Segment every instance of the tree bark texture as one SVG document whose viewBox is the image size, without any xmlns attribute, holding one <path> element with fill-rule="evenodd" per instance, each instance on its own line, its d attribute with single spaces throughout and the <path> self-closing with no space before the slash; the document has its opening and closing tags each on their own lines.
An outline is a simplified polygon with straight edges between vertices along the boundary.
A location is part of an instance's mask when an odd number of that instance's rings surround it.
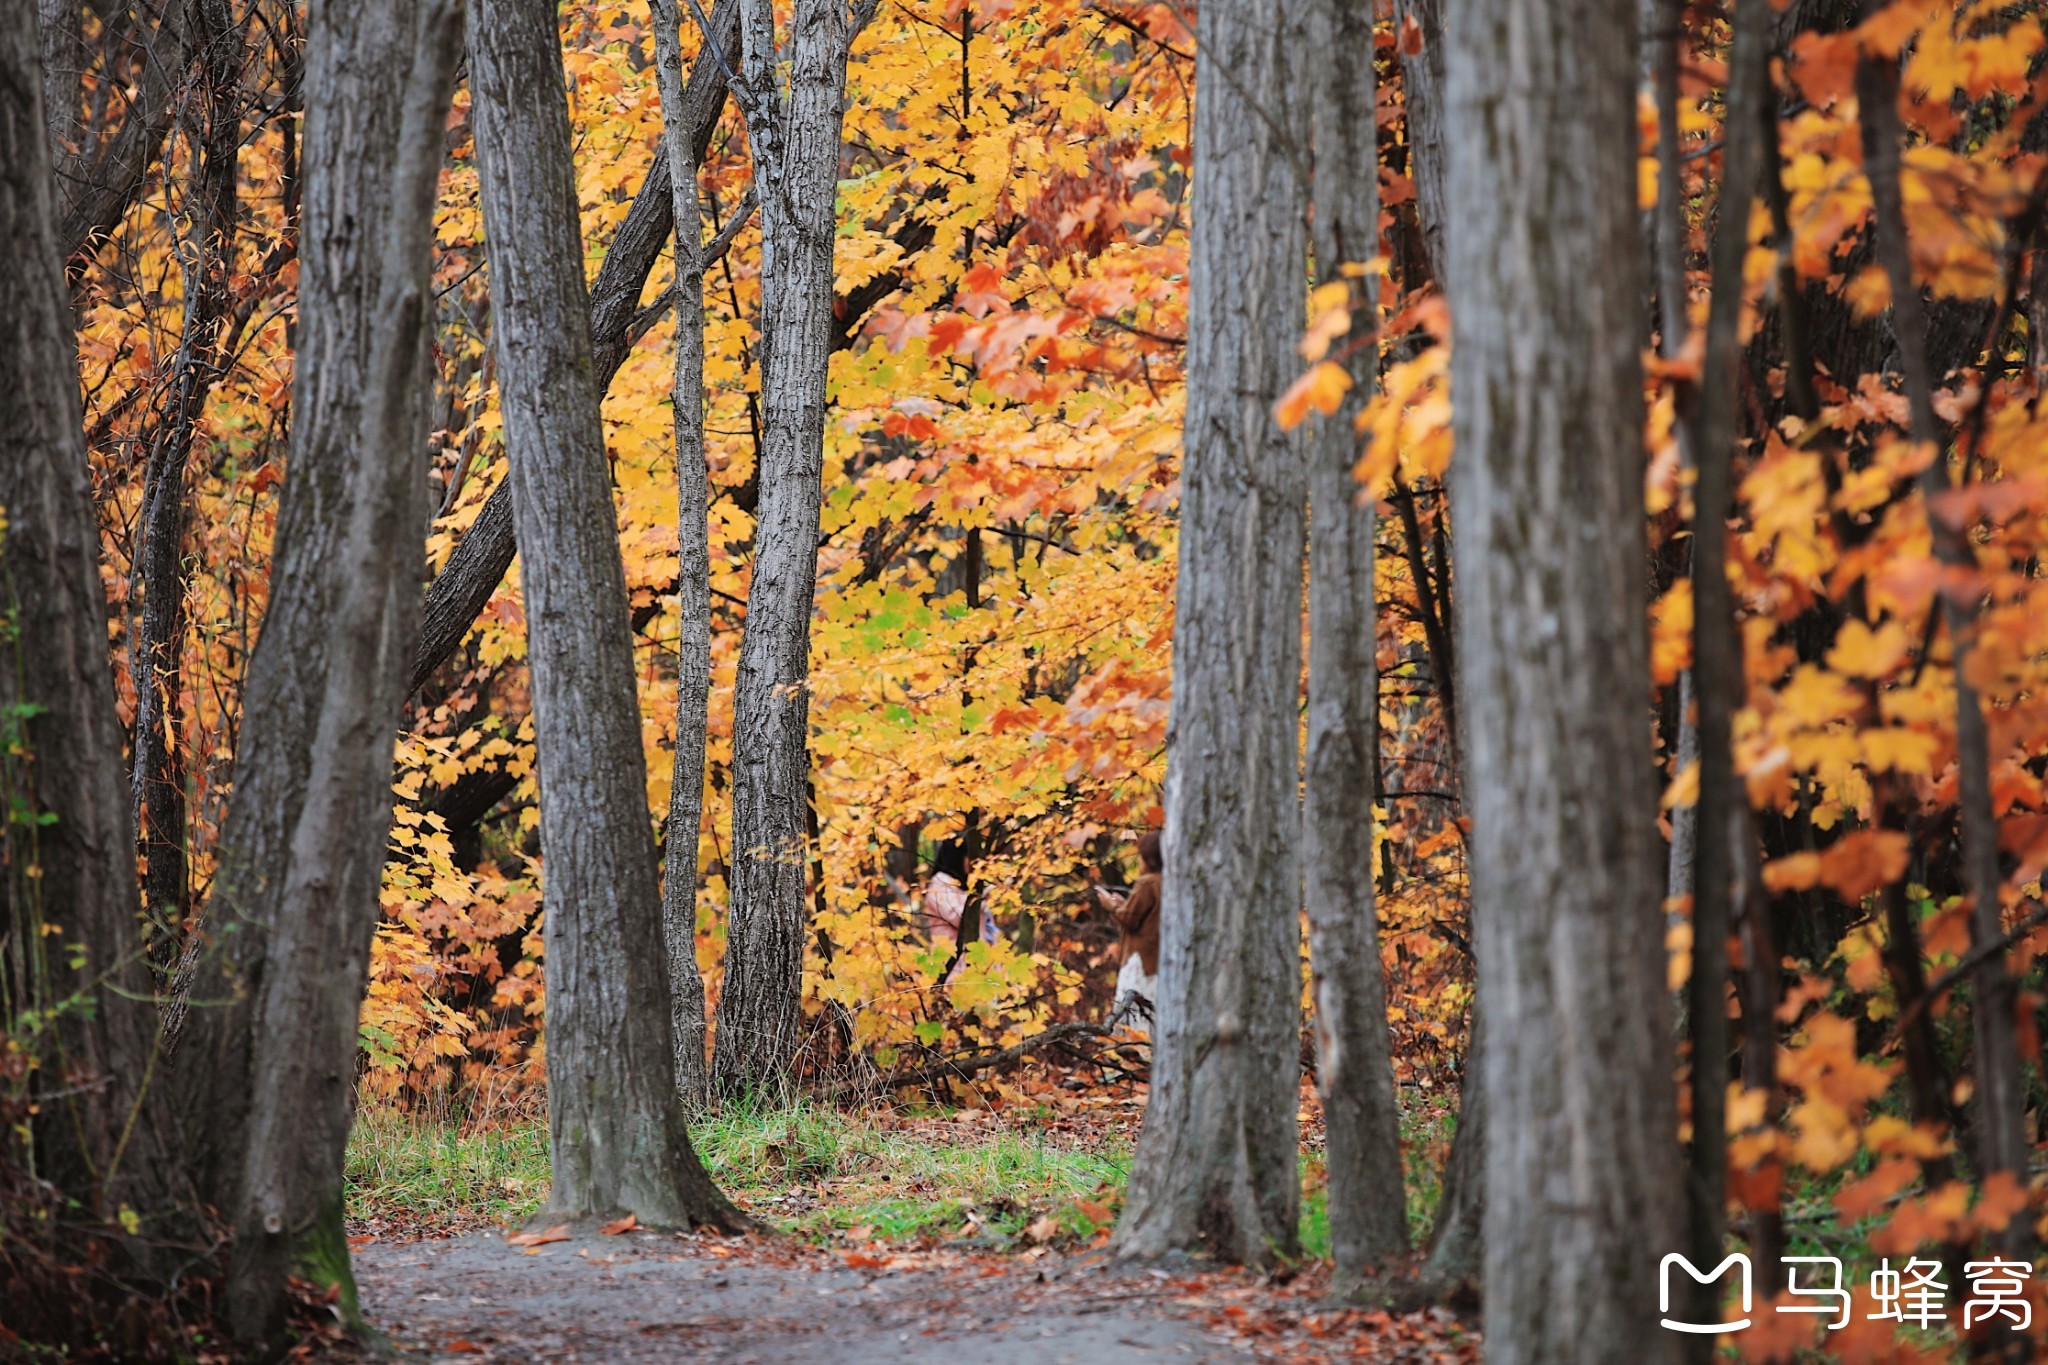
<svg viewBox="0 0 2048 1365">
<path fill-rule="evenodd" d="M 1126 1257 L 1204 1251 L 1224 1260 L 1260 1264 L 1293 1255 L 1298 1241 L 1297 1121 L 1301 875 L 1298 791 L 1302 553 L 1307 485 L 1303 440 L 1278 429 L 1271 404 L 1299 370 L 1306 264 L 1304 144 L 1290 139 L 1289 93 L 1301 78 L 1301 28 L 1254 0 L 1216 0 L 1201 13 L 1194 160 L 1202 184 L 1192 227 L 1187 407 L 1166 811 L 1160 994 L 1151 1095 L 1114 1246 Z"/>
<path fill-rule="evenodd" d="M 1309 665 L 1303 856 L 1305 898 L 1314 976 L 1317 1080 L 1326 1120 L 1330 1240 L 1338 1280 L 1355 1283 L 1363 1272 L 1407 1253 L 1408 1235 L 1391 1044 L 1376 923 L 1372 840 L 1361 836 L 1361 816 L 1375 804 L 1379 755 L 1377 643 L 1374 583 L 1374 507 L 1351 473 L 1358 451 L 1356 418 L 1376 379 L 1376 281 L 1362 277 L 1352 290 L 1354 349 L 1346 361 L 1353 383 L 1345 403 L 1310 432 Z M 1307 13 L 1313 178 L 1314 265 L 1318 285 L 1344 281 L 1340 267 L 1375 257 L 1379 239 L 1372 8 L 1359 0 L 1314 0 Z"/>
<path fill-rule="evenodd" d="M 1676 1336 L 1657 1327 L 1658 1260 L 1683 1235 L 1659 902 L 1662 886 L 1650 749 L 1639 345 L 1643 273 L 1640 222 L 1634 203 L 1635 0 L 1504 0 L 1447 32 L 1448 264 L 1455 337 L 1453 511 L 1461 539 L 1461 687 L 1473 817 L 1472 884 L 1479 987 L 1488 1012 L 1485 1327 L 1490 1361 L 1651 1364 L 1678 1359 Z"/>
<path fill-rule="evenodd" d="M 1687 1184 L 1692 1261 L 1705 1268 L 1721 1261 L 1726 1234 L 1727 1160 L 1726 1103 L 1731 1032 L 1727 1012 L 1737 841 L 1750 833 L 1747 805 L 1734 766 L 1731 725 L 1745 686 L 1734 598 L 1727 576 L 1727 523 L 1733 515 L 1744 283 L 1751 206 L 1762 177 L 1764 124 L 1756 105 L 1774 99 L 1769 72 L 1773 12 L 1768 0 L 1736 0 L 1723 157 L 1723 180 L 1710 252 L 1712 294 L 1702 378 L 1690 421 L 1695 470 L 1692 576 L 1695 612 L 1693 682 L 1699 774 L 1693 878 L 1692 957 L 1686 1004 L 1692 1048 L 1691 1092 L 1692 1138 Z M 1694 1295 L 1695 1321 L 1714 1321 L 1721 1288 L 1687 1283 Z M 1702 1335 L 1686 1344 L 1694 1361 L 1712 1359 L 1713 1339 Z"/>
<path fill-rule="evenodd" d="M 760 490 L 747 614 L 735 687 L 733 751 L 732 903 L 713 1057 L 713 1085 L 723 1095 L 786 1088 L 800 1039 L 801 977 L 805 946 L 810 622 L 813 615 L 833 297 L 833 237 L 848 47 L 861 23 L 842 0 L 797 0 L 787 41 L 788 86 L 779 85 L 773 4 L 768 0 L 742 0 L 742 57 L 733 94 L 747 122 L 761 212 L 763 332 Z"/>
<path fill-rule="evenodd" d="M 591 289 L 589 319 L 596 384 L 601 397 L 627 355 L 635 334 L 632 329 L 647 278 L 670 239 L 673 222 L 673 189 L 668 158 L 656 159 L 611 243 Z M 508 571 L 516 552 L 510 484 L 506 480 L 495 489 L 429 589 L 410 684 L 416 691 L 456 649 Z M 683 91 L 681 117 L 667 116 L 690 131 L 693 161 L 702 162 L 726 99 L 726 79 L 716 59 L 695 63 Z M 738 0 L 718 0 L 708 19 L 720 45 L 730 52 L 738 46 Z"/>
<path fill-rule="evenodd" d="M 119 1237 L 112 1220 L 125 1205 L 145 1220 L 127 1255 L 141 1258 L 190 1229 L 175 1211 L 176 1145 L 154 1084 L 155 1008 L 140 939 L 132 825 L 120 778 L 122 742 L 109 665 L 98 524 L 90 495 L 79 398 L 73 320 L 67 297 L 32 0 L 0 1 L 0 233 L 11 249 L 8 306 L 0 311 L 0 733 L 0 791 L 11 813 L 3 832 L 0 995 L 10 1027 L 48 1011 L 38 1048 L 38 1113 L 24 1145 L 9 1133 L 7 1154 L 82 1206 L 96 1233 Z"/>
<path fill-rule="evenodd" d="M 651 1228 L 736 1223 L 689 1146 L 685 1112 L 675 1092 L 673 1043 L 626 594 L 595 382 L 557 11 L 551 0 L 479 0 L 470 9 L 469 65 L 489 255 L 493 332 L 527 616 L 539 771 L 548 971 L 547 1056 L 554 1213 L 572 1215 L 631 1213 Z"/>
<path fill-rule="evenodd" d="M 677 1092 L 690 1113 L 700 1112 L 708 1097 L 706 997 L 696 954 L 696 898 L 711 668 L 710 583 L 705 411 L 702 213 L 697 181 L 698 164 L 689 124 L 680 45 L 680 14 L 675 0 L 653 0 L 658 76 L 664 113 L 666 158 L 673 192 L 676 254 L 673 399 L 678 500 L 678 671 L 671 799 L 664 842 L 662 911 L 674 1042 Z M 698 65 L 716 65 L 716 54 L 706 51 Z"/>
<path fill-rule="evenodd" d="M 193 50 L 187 24 L 190 11 L 186 0 L 95 7 L 95 26 L 102 45 L 96 74 L 101 81 L 115 80 L 124 88 L 126 113 L 117 127 L 86 127 L 79 104 L 82 76 L 93 61 L 80 22 L 85 5 L 38 0 L 45 17 L 45 55 L 65 65 L 49 70 L 45 91 L 64 94 L 65 105 L 46 110 L 55 161 L 60 217 L 59 239 L 67 263 L 76 271 L 114 230 L 141 193 L 175 117 L 179 94 Z M 140 68 L 132 79 L 128 73 L 131 48 Z"/>
<path fill-rule="evenodd" d="M 1871 187 L 1877 255 L 1890 284 L 1892 324 L 1914 442 L 1933 446 L 1937 454 L 1919 475 L 1936 556 L 1947 569 L 1970 575 L 1972 598 L 1962 601 L 1950 591 L 1939 596 L 1949 635 L 1955 687 L 1959 836 L 1973 950 L 2004 938 L 2003 882 L 1990 777 L 1989 741 L 1983 699 L 1967 677 L 1983 591 L 1967 529 L 1941 502 L 1950 488 L 1942 424 L 1934 407 L 1927 307 L 1912 272 L 1900 176 L 1903 130 L 1896 106 L 1899 92 L 1897 64 L 1866 55 L 1858 69 L 1857 84 L 1866 172 Z M 1973 1119 L 1979 1179 L 2004 1171 L 2025 1182 L 2031 1150 L 2026 1131 L 2026 1099 L 2017 1028 L 2018 988 L 2004 951 L 1988 952 L 1972 974 Z M 2032 1240 L 2028 1219 L 2015 1219 L 1993 1241 L 2007 1255 L 2026 1256 Z"/>
<path fill-rule="evenodd" d="M 131 798 L 143 867 L 143 904 L 152 926 L 151 958 L 168 970 L 177 954 L 188 902 L 185 775 L 179 739 L 187 579 L 184 541 L 189 510 L 185 472 L 204 404 L 220 371 L 220 336 L 233 303 L 230 278 L 236 232 L 238 151 L 241 135 L 243 35 L 225 0 L 185 0 L 187 23 L 202 63 L 202 88 L 185 133 L 194 169 L 189 177 L 193 236 L 183 253 L 185 313 L 167 384 L 159 389 L 145 441 L 147 460 L 134 575 L 144 599 L 133 656 L 137 705 L 133 736 Z"/>
<path fill-rule="evenodd" d="M 325 1 L 308 12 L 306 181 L 292 451 L 286 479 L 301 481 L 296 555 L 278 561 L 329 584 L 328 612 L 311 635 L 304 614 L 267 617 L 257 655 L 269 655 L 271 688 L 248 703 L 239 738 L 236 807 L 264 792 L 293 788 L 291 809 L 230 825 L 222 865 L 236 868 L 228 907 L 265 942 L 248 1028 L 247 1115 L 233 1216 L 235 1239 L 228 1298 L 230 1326 L 242 1341 L 277 1342 L 284 1327 L 288 1275 L 337 1289 L 344 1318 L 357 1315 L 343 1222 L 343 1158 L 352 1115 L 357 1033 L 391 812 L 390 771 L 424 568 L 428 352 L 434 203 L 460 29 L 460 6 L 452 0 Z M 276 689 L 278 653 L 289 646 L 292 690 Z"/>
<path fill-rule="evenodd" d="M 1440 0 L 1394 0 L 1401 39 L 1399 44 L 1410 172 L 1417 196 L 1418 216 L 1433 271 L 1440 278 L 1444 263 L 1444 225 L 1445 221 L 1444 36 Z"/>
</svg>

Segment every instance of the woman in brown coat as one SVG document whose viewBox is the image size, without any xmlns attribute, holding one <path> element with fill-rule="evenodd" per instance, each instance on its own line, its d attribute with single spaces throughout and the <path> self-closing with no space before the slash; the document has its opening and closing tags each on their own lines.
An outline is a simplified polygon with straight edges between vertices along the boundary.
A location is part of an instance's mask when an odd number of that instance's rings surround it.
<svg viewBox="0 0 2048 1365">
<path fill-rule="evenodd" d="M 1105 890 L 1098 893 L 1116 916 L 1120 935 L 1121 966 L 1112 1011 L 1112 1018 L 1141 1000 L 1143 1009 L 1149 1013 L 1157 997 L 1157 973 L 1159 960 L 1162 856 L 1159 833 L 1149 831 L 1138 840 L 1138 852 L 1143 871 L 1127 896 L 1119 897 Z"/>
</svg>

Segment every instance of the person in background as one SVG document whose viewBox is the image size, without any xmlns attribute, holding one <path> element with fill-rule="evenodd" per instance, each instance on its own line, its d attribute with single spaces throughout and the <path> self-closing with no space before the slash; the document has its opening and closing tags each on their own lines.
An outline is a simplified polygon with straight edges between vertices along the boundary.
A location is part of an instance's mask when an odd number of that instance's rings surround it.
<svg viewBox="0 0 2048 1365">
<path fill-rule="evenodd" d="M 933 862 L 934 871 L 925 888 L 922 900 L 922 910 L 927 934 L 934 945 L 950 944 L 955 951 L 941 980 L 949 982 L 963 959 L 965 945 L 960 932 L 969 900 L 965 851 L 959 841 L 948 840 L 940 845 Z M 979 907 L 979 939 L 992 944 L 999 936 L 997 927 L 985 904 Z"/>
<path fill-rule="evenodd" d="M 1160 833 L 1154 830 L 1141 836 L 1136 847 L 1143 872 L 1125 896 L 1098 886 L 1098 899 L 1113 912 L 1119 928 L 1121 965 L 1110 1017 L 1113 1021 L 1132 1011 L 1150 1017 L 1157 997 L 1157 977 L 1160 941 L 1161 877 L 1163 866 Z"/>
</svg>

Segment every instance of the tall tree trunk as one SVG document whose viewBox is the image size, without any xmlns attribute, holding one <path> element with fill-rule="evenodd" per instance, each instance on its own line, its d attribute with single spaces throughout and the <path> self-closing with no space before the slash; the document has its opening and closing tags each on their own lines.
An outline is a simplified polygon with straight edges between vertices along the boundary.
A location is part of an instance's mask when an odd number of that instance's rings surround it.
<svg viewBox="0 0 2048 1365">
<path fill-rule="evenodd" d="M 1373 806 L 1379 754 L 1374 575 L 1374 506 L 1351 475 L 1358 447 L 1355 420 L 1377 377 L 1377 281 L 1363 276 L 1351 290 L 1356 342 L 1347 362 L 1353 385 L 1343 407 L 1318 423 L 1310 438 L 1309 619 L 1309 689 L 1303 848 L 1304 888 L 1314 974 L 1317 1078 L 1325 1115 L 1331 1246 L 1339 1282 L 1355 1283 L 1364 1271 L 1408 1252 L 1398 1114 L 1374 901 L 1372 841 L 1359 836 L 1361 814 Z M 1371 5 L 1360 0 L 1317 0 L 1307 15 L 1314 152 L 1313 208 L 1315 273 L 1318 284 L 1343 283 L 1342 265 L 1376 256 L 1379 233 Z"/>
<path fill-rule="evenodd" d="M 1443 1193 L 1430 1236 L 1424 1279 L 1443 1290 L 1477 1282 L 1482 1272 L 1484 1190 L 1486 1032 L 1482 1026 L 1482 1003 L 1476 990 L 1469 1025 L 1457 1123 L 1443 1177 Z M 1418 220 L 1432 272 L 1440 280 L 1445 257 L 1445 218 L 1444 35 L 1439 0 L 1396 0 L 1400 58 L 1411 176 L 1416 190 Z M 1455 718 L 1455 668 L 1449 639 L 1431 647 L 1432 672 L 1445 700 L 1445 716 L 1458 757 L 1454 777 L 1464 791 L 1461 729 Z M 1451 583 L 1445 578 L 1436 585 L 1441 608 L 1431 614 L 1439 626 L 1450 622 Z M 1419 564 L 1423 551 L 1417 527 L 1409 527 L 1411 561 Z M 1418 585 L 1427 580 L 1426 571 L 1415 574 Z"/>
<path fill-rule="evenodd" d="M 596 385 L 601 396 L 629 352 L 646 280 L 671 236 L 673 197 L 667 157 L 655 161 L 624 220 L 615 233 L 591 289 L 590 324 Z M 428 591 L 410 685 L 415 691 L 458 646 L 505 576 L 515 555 L 511 486 L 507 481 L 495 489 Z M 682 117 L 664 116 L 690 129 L 694 159 L 701 163 L 718 122 L 728 92 L 721 62 L 714 59 L 695 63 L 683 92 Z M 737 50 L 739 0 L 718 0 L 708 19 L 722 50 Z"/>
<path fill-rule="evenodd" d="M 626 595 L 593 367 L 562 57 L 553 0 L 476 0 L 469 13 L 470 75 L 490 262 L 493 330 L 527 615 L 539 773 L 546 904 L 547 1038 L 553 1213 L 572 1215 L 631 1212 L 647 1226 L 738 1225 L 743 1220 L 717 1195 L 689 1143 L 685 1111 L 675 1092 L 674 1052 Z"/>
<path fill-rule="evenodd" d="M 109 667 L 98 527 L 88 488 L 72 316 L 67 297 L 32 0 L 0 0 L 0 238 L 11 245 L 9 304 L 0 311 L 0 677 L 0 793 L 10 813 L 1 832 L 0 902 L 7 914 L 0 926 L 0 1000 L 11 1030 L 32 1019 L 45 1027 L 21 1040 L 37 1049 L 36 1116 L 28 1135 L 8 1134 L 6 1155 L 81 1205 L 91 1235 L 124 1243 L 129 1261 L 147 1262 L 191 1227 L 175 1208 L 179 1163 L 155 1075 L 155 1011 L 138 929 L 133 833 L 120 778 L 122 742 Z M 125 1206 L 143 1218 L 141 1237 L 125 1239 L 115 1219 Z"/>
<path fill-rule="evenodd" d="M 1756 107 L 1771 98 L 1768 66 L 1773 24 L 1769 0 L 1736 0 L 1721 188 L 1710 257 L 1712 294 L 1702 381 L 1692 415 L 1692 443 L 1696 469 L 1692 572 L 1695 612 L 1693 676 L 1696 694 L 1699 776 L 1693 896 L 1693 941 L 1687 1005 L 1692 1045 L 1691 1074 L 1692 1138 L 1688 1176 L 1691 1257 L 1702 1269 L 1720 1263 L 1726 1234 L 1726 1102 L 1730 1032 L 1726 1004 L 1737 840 L 1749 834 L 1746 800 L 1738 787 L 1733 758 L 1732 721 L 1744 687 L 1741 647 L 1726 562 L 1727 523 L 1733 513 L 1744 280 L 1752 202 L 1762 176 L 1764 126 Z M 1694 1321 L 1714 1321 L 1722 1287 L 1712 1282 L 1694 1288 Z M 1712 1337 L 1701 1336 L 1687 1343 L 1696 1361 L 1712 1357 Z"/>
<path fill-rule="evenodd" d="M 1292 1255 L 1298 1242 L 1297 1121 L 1301 875 L 1298 793 L 1302 552 L 1307 474 L 1303 441 L 1278 429 L 1271 404 L 1298 369 L 1306 267 L 1302 146 L 1289 138 L 1288 94 L 1300 76 L 1300 29 L 1255 0 L 1215 0 L 1201 13 L 1194 160 L 1202 185 L 1192 226 L 1187 406 L 1166 816 L 1161 985 L 1150 1101 L 1114 1246 L 1126 1256 L 1202 1250 L 1224 1260 L 1263 1264 Z"/>
<path fill-rule="evenodd" d="M 249 1101 L 233 1215 L 235 1240 L 228 1301 L 230 1325 L 240 1340 L 277 1342 L 283 1328 L 288 1276 L 337 1290 L 344 1318 L 357 1314 L 343 1223 L 343 1159 L 351 1119 L 357 1033 L 391 812 L 390 774 L 408 647 L 416 629 L 426 526 L 426 400 L 434 202 L 461 23 L 455 0 L 380 0 L 343 6 L 326 0 L 308 13 L 306 186 L 301 246 L 303 264 L 289 479 L 302 484 L 293 532 L 317 543 L 317 556 L 278 560 L 331 582 L 330 612 L 310 638 L 296 615 L 266 619 L 259 655 L 291 646 L 312 656 L 295 660 L 302 692 L 274 708 L 252 693 L 239 736 L 236 806 L 277 787 L 243 778 L 295 769 L 304 775 L 290 818 L 247 845 L 228 835 L 222 863 L 235 868 L 229 904 L 266 942 L 253 1008 L 247 1011 Z"/>
<path fill-rule="evenodd" d="M 50 37 L 52 55 L 69 49 L 77 69 L 58 73 L 72 98 L 69 110 L 55 113 L 49 129 L 56 161 L 61 244 L 69 267 L 78 272 L 119 224 L 142 191 L 175 116 L 191 50 L 186 0 L 95 7 L 98 33 L 109 46 L 98 55 L 96 78 L 117 83 L 125 96 L 114 103 L 126 110 L 118 128 L 85 128 L 76 105 L 78 82 L 89 62 L 77 21 L 81 6 L 74 2 L 65 16 L 67 32 Z M 39 0 L 40 7 L 53 19 L 61 7 L 56 0 Z M 129 75 L 131 59 L 140 69 Z"/>
<path fill-rule="evenodd" d="M 1643 246 L 1634 199 L 1635 0 L 1502 0 L 1476 22 L 1448 26 L 1448 283 L 1455 326 L 1453 512 L 1466 552 L 1460 563 L 1461 689 L 1470 778 L 1475 943 L 1489 1032 L 1485 1289 L 1487 1350 L 1491 1361 L 1660 1362 L 1678 1358 L 1676 1336 L 1656 1328 L 1658 1248 L 1676 1247 L 1682 1227 L 1659 901 L 1662 887 L 1650 753 L 1639 343 Z"/>
<path fill-rule="evenodd" d="M 708 504 L 705 421 L 702 213 L 697 180 L 698 164 L 687 115 L 679 36 L 679 13 L 675 0 L 653 0 L 658 72 L 665 127 L 665 150 L 673 188 L 676 256 L 673 402 L 678 503 L 678 669 L 671 799 L 664 842 L 663 917 L 678 1093 L 691 1115 L 701 1110 L 707 1100 L 706 993 L 696 957 L 696 892 L 711 670 Z M 716 55 L 707 50 L 701 64 L 715 64 Z"/>
<path fill-rule="evenodd" d="M 176 958 L 187 906 L 185 773 L 180 749 L 182 665 L 186 631 L 186 468 L 203 407 L 219 374 L 221 329 L 233 304 L 230 281 L 236 231 L 238 155 L 241 134 L 243 35 L 225 0 L 184 0 L 187 24 L 203 67 L 202 94 L 186 132 L 193 169 L 188 181 L 194 233 L 186 254 L 183 325 L 167 383 L 161 388 L 144 445 L 148 451 L 134 575 L 143 590 L 143 609 L 133 654 L 137 705 L 132 752 L 131 797 L 143 866 L 143 903 L 152 931 L 151 957 L 166 970 Z"/>
<path fill-rule="evenodd" d="M 833 239 L 848 47 L 873 6 L 851 15 L 844 0 L 797 0 L 787 45 L 788 89 L 778 83 L 773 4 L 768 0 L 742 0 L 742 58 L 733 94 L 746 119 L 762 222 L 763 430 L 753 568 L 734 699 L 732 904 L 713 1055 L 713 1085 L 723 1095 L 787 1089 L 799 1040 L 801 983 L 808 913 L 805 880 L 810 625 L 813 614 L 833 296 Z"/>
<path fill-rule="evenodd" d="M 2004 1171 L 2025 1184 L 2030 1150 L 2025 1129 L 2026 1102 L 2017 1031 L 2018 988 L 2004 952 L 1986 948 L 2004 939 L 2003 883 L 1989 770 L 1989 744 L 1983 700 L 1968 677 L 1983 592 L 1967 530 L 1941 503 L 1949 487 L 1943 428 L 1934 407 L 1926 306 L 1912 272 L 1900 177 L 1902 129 L 1897 107 L 1899 92 L 1897 62 L 1865 55 L 1856 76 L 1865 164 L 1871 188 L 1877 255 L 1890 283 L 1893 328 L 1909 411 L 1911 439 L 1936 451 L 1919 477 L 1936 555 L 1946 568 L 1971 575 L 1968 601 L 1946 590 L 1940 596 L 1949 635 L 1955 688 L 1959 831 L 1965 892 L 1969 900 L 1972 947 L 1985 953 L 1973 973 L 1972 1022 L 1976 1152 L 1979 1178 Z M 1992 1240 L 2007 1255 L 2026 1256 L 2032 1241 L 2029 1220 L 2016 1218 Z"/>
<path fill-rule="evenodd" d="M 1410 169 L 1417 197 L 1418 217 L 1433 272 L 1440 282 L 1444 265 L 1445 182 L 1444 39 L 1440 0 L 1395 0 Z"/>
</svg>

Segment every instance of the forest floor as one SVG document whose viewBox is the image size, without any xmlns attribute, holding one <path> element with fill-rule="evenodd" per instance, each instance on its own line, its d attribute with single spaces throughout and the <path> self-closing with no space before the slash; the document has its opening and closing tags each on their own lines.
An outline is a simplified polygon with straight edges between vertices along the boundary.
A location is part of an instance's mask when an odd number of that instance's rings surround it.
<svg viewBox="0 0 2048 1365">
<path fill-rule="evenodd" d="M 534 1225 L 547 1183 L 545 1124 L 532 1119 L 475 1129 L 366 1109 L 350 1150 L 350 1239 L 366 1318 L 390 1338 L 386 1348 L 329 1340 L 307 1354 L 312 1359 L 797 1362 L 889 1361 L 909 1365 L 1142 1361 L 1477 1361 L 1477 1330 L 1440 1307 L 1399 1314 L 1331 1303 L 1319 1161 L 1320 1117 L 1304 1098 L 1304 1259 L 1274 1275 L 1214 1269 L 1195 1262 L 1139 1268 L 1110 1261 L 1104 1246 L 1121 1194 L 1143 1095 L 1066 1092 L 1055 1084 L 991 1110 L 846 1112 L 820 1107 L 724 1114 L 697 1128 L 696 1144 L 720 1185 L 760 1226 L 744 1238 Z M 1446 1136 L 1441 1116 L 1419 1110 L 1409 1127 L 1411 1217 L 1421 1225 L 1434 1209 L 1432 1154 Z"/>
</svg>

